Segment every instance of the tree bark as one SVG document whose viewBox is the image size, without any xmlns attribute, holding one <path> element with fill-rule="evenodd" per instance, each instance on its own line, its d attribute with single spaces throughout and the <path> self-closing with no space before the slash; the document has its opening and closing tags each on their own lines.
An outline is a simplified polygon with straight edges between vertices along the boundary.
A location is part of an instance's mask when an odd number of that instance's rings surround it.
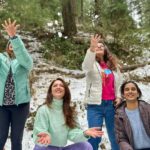
<svg viewBox="0 0 150 150">
<path fill-rule="evenodd" d="M 76 24 L 75 19 L 75 13 L 76 7 L 75 7 L 76 5 L 75 0 L 62 0 L 62 14 L 64 29 L 64 34 L 68 36 L 71 36 L 76 34 L 77 32 Z"/>
<path fill-rule="evenodd" d="M 83 15 L 84 17 L 83 13 L 84 15 L 83 4 L 83 0 L 81 0 L 81 15 L 80 18 L 82 22 L 83 20 Z"/>
<path fill-rule="evenodd" d="M 95 23 L 96 21 L 96 25 L 102 26 L 101 17 L 101 5 L 103 2 L 103 0 L 95 0 L 95 17 L 97 14 L 98 18 L 97 17 Z"/>
<path fill-rule="evenodd" d="M 95 0 L 95 15 L 99 15 L 100 13 L 100 0 Z"/>
</svg>

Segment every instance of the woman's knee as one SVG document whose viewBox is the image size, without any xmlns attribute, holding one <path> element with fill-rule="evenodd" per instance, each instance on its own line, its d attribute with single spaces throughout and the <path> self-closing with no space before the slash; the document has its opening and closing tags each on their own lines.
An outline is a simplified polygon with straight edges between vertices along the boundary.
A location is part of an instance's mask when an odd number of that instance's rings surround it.
<svg viewBox="0 0 150 150">
<path fill-rule="evenodd" d="M 82 143 L 82 148 L 85 150 L 93 150 L 93 149 L 90 143 L 88 142 L 82 142 L 81 145 Z"/>
<path fill-rule="evenodd" d="M 36 144 L 33 150 L 46 150 L 46 147 L 37 145 Z"/>
<path fill-rule="evenodd" d="M 42 150 L 44 149 L 40 146 L 36 145 L 35 146 L 33 150 Z"/>
</svg>

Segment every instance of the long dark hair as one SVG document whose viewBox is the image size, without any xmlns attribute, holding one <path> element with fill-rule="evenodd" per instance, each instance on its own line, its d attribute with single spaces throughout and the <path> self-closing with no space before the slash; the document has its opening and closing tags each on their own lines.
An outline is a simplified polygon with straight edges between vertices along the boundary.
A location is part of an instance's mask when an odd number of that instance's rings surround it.
<svg viewBox="0 0 150 150">
<path fill-rule="evenodd" d="M 126 81 L 121 85 L 120 90 L 122 97 L 124 94 L 124 90 L 126 85 L 130 83 L 134 84 L 136 88 L 139 95 L 138 100 L 142 95 L 142 93 L 138 85 L 133 81 Z"/>
<path fill-rule="evenodd" d="M 102 41 L 98 42 L 104 45 L 104 54 L 103 58 L 105 63 L 108 65 L 109 69 L 114 70 L 118 69 L 117 68 L 118 65 L 119 69 L 121 69 L 118 64 L 118 60 L 116 56 L 110 52 L 106 44 Z"/>
<path fill-rule="evenodd" d="M 51 107 L 52 101 L 53 103 L 52 87 L 55 82 L 56 81 L 58 80 L 62 82 L 64 86 L 65 92 L 63 99 L 63 111 L 65 119 L 65 121 L 66 125 L 70 127 L 71 128 L 72 128 L 76 127 L 75 114 L 76 116 L 75 108 L 70 106 L 71 102 L 71 94 L 69 88 L 67 84 L 63 79 L 59 78 L 58 78 L 54 80 L 53 80 L 50 85 L 47 93 L 47 97 L 45 103 L 48 107 Z"/>
</svg>

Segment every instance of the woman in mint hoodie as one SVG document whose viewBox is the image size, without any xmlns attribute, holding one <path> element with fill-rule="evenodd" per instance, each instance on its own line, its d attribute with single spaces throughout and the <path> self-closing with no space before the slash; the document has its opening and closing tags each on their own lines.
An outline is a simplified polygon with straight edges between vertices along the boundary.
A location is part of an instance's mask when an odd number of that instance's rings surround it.
<svg viewBox="0 0 150 150">
<path fill-rule="evenodd" d="M 103 131 L 98 130 L 98 128 L 93 128 L 85 130 L 85 131 L 81 130 L 77 123 L 75 119 L 76 117 L 74 109 L 70 106 L 71 98 L 70 90 L 69 90 L 68 86 L 65 82 L 65 81 L 60 78 L 55 79 L 57 80 L 53 80 L 49 87 L 45 104 L 40 107 L 37 112 L 34 125 L 33 136 L 36 144 L 34 150 L 92 150 L 92 146 L 87 142 L 86 141 L 88 136 L 97 137 L 98 137 L 102 136 L 103 132 Z M 70 140 L 76 143 L 73 144 L 66 147 L 67 141 L 68 140 Z"/>
<path fill-rule="evenodd" d="M 19 25 L 16 25 L 16 21 L 13 22 L 9 19 L 2 24 L 2 25 L 10 38 L 6 48 L 6 52 L 2 53 L 0 53 L 0 150 L 2 150 L 4 146 L 7 139 L 9 130 L 9 125 L 11 128 L 11 150 L 22 150 L 22 140 L 24 127 L 29 111 L 30 92 L 29 87 L 29 83 L 28 76 L 33 64 L 32 59 L 26 49 L 22 41 L 16 34 L 16 30 Z"/>
</svg>

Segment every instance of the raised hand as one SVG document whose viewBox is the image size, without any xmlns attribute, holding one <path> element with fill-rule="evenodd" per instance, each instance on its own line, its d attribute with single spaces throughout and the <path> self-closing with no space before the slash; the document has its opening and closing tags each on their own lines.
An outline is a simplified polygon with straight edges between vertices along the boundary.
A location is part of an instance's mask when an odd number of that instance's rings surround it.
<svg viewBox="0 0 150 150">
<path fill-rule="evenodd" d="M 39 137 L 37 141 L 38 143 L 46 145 L 50 144 L 51 142 L 50 136 L 46 133 L 42 133 L 42 132 L 37 135 Z"/>
<path fill-rule="evenodd" d="M 99 40 L 100 42 L 101 36 L 97 34 L 91 37 L 90 47 L 90 49 L 93 53 L 94 51 L 95 53 Z"/>
<path fill-rule="evenodd" d="M 10 37 L 12 37 L 16 35 L 17 28 L 21 25 L 17 24 L 16 25 L 16 20 L 15 20 L 12 22 L 10 18 L 7 20 L 6 19 L 2 25 L 5 30 Z"/>
<path fill-rule="evenodd" d="M 101 137 L 104 133 L 105 132 L 101 131 L 99 127 L 92 127 L 94 128 L 90 128 L 85 131 L 84 130 L 84 134 L 87 136 L 90 136 L 94 138 L 99 137 Z"/>
</svg>

